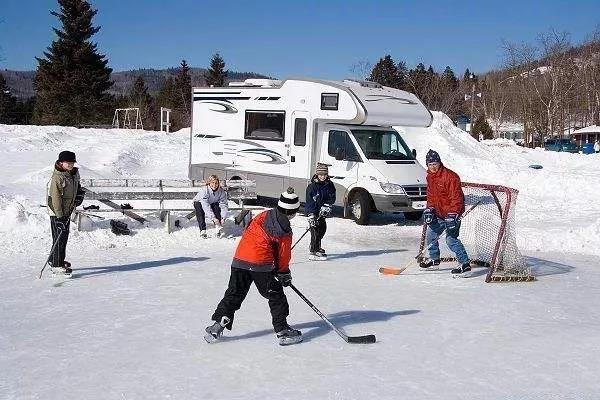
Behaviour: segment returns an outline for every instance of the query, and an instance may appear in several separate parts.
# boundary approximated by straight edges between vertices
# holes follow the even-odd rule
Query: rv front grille
[[[403,188],[406,192],[409,197],[414,201],[426,200],[427,186],[425,185],[411,185],[409,186],[403,186]]]

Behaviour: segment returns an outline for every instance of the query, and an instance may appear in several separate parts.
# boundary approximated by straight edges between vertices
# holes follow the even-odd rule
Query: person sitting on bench
[[[193,203],[201,235],[203,238],[207,238],[206,227],[206,218],[212,220],[217,231],[217,237],[222,233],[222,225],[228,213],[228,206],[227,193],[220,185],[219,178],[215,175],[211,175],[208,180],[206,185],[202,186],[200,190],[193,200]]]

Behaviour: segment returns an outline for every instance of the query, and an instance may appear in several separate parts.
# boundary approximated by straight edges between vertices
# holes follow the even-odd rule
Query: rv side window
[[[245,118],[245,133],[244,137],[247,139],[267,140],[276,141],[284,141],[285,111],[246,111]]]
[[[297,118],[296,120],[295,118],[294,139],[294,145],[297,146],[305,146],[306,144],[306,138],[307,120],[303,118]]]
[[[321,96],[321,110],[338,110],[339,94],[337,93],[322,93]]]
[[[356,161],[360,162],[362,161],[356,149],[349,136],[346,131],[340,131],[333,130],[329,131],[328,148],[328,154],[332,157],[336,158],[341,155],[345,161]]]

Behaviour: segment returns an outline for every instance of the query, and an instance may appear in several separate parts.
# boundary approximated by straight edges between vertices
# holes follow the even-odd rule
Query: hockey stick
[[[310,225],[306,230],[301,236],[294,244],[291,248],[292,251],[294,248],[302,239],[309,231],[310,229]]]
[[[375,335],[353,336],[349,336],[344,333],[338,328],[319,310],[292,284],[288,285],[295,291],[298,296],[308,304],[310,308],[314,311],[341,337],[348,343],[368,344],[377,342]]]
[[[61,229],[51,249],[51,251],[47,259],[40,272],[38,279],[41,279],[42,275],[42,274],[53,255],[55,249],[63,233],[63,229],[62,231]]]

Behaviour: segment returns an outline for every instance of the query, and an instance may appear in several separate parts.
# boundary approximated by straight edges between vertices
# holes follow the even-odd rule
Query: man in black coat
[[[315,174],[312,179],[306,190],[306,211],[310,228],[311,236],[310,251],[311,259],[318,260],[326,260],[326,252],[321,246],[321,242],[325,234],[327,227],[325,218],[331,213],[331,208],[336,199],[336,189],[328,174],[328,166],[325,164],[317,163]]]

